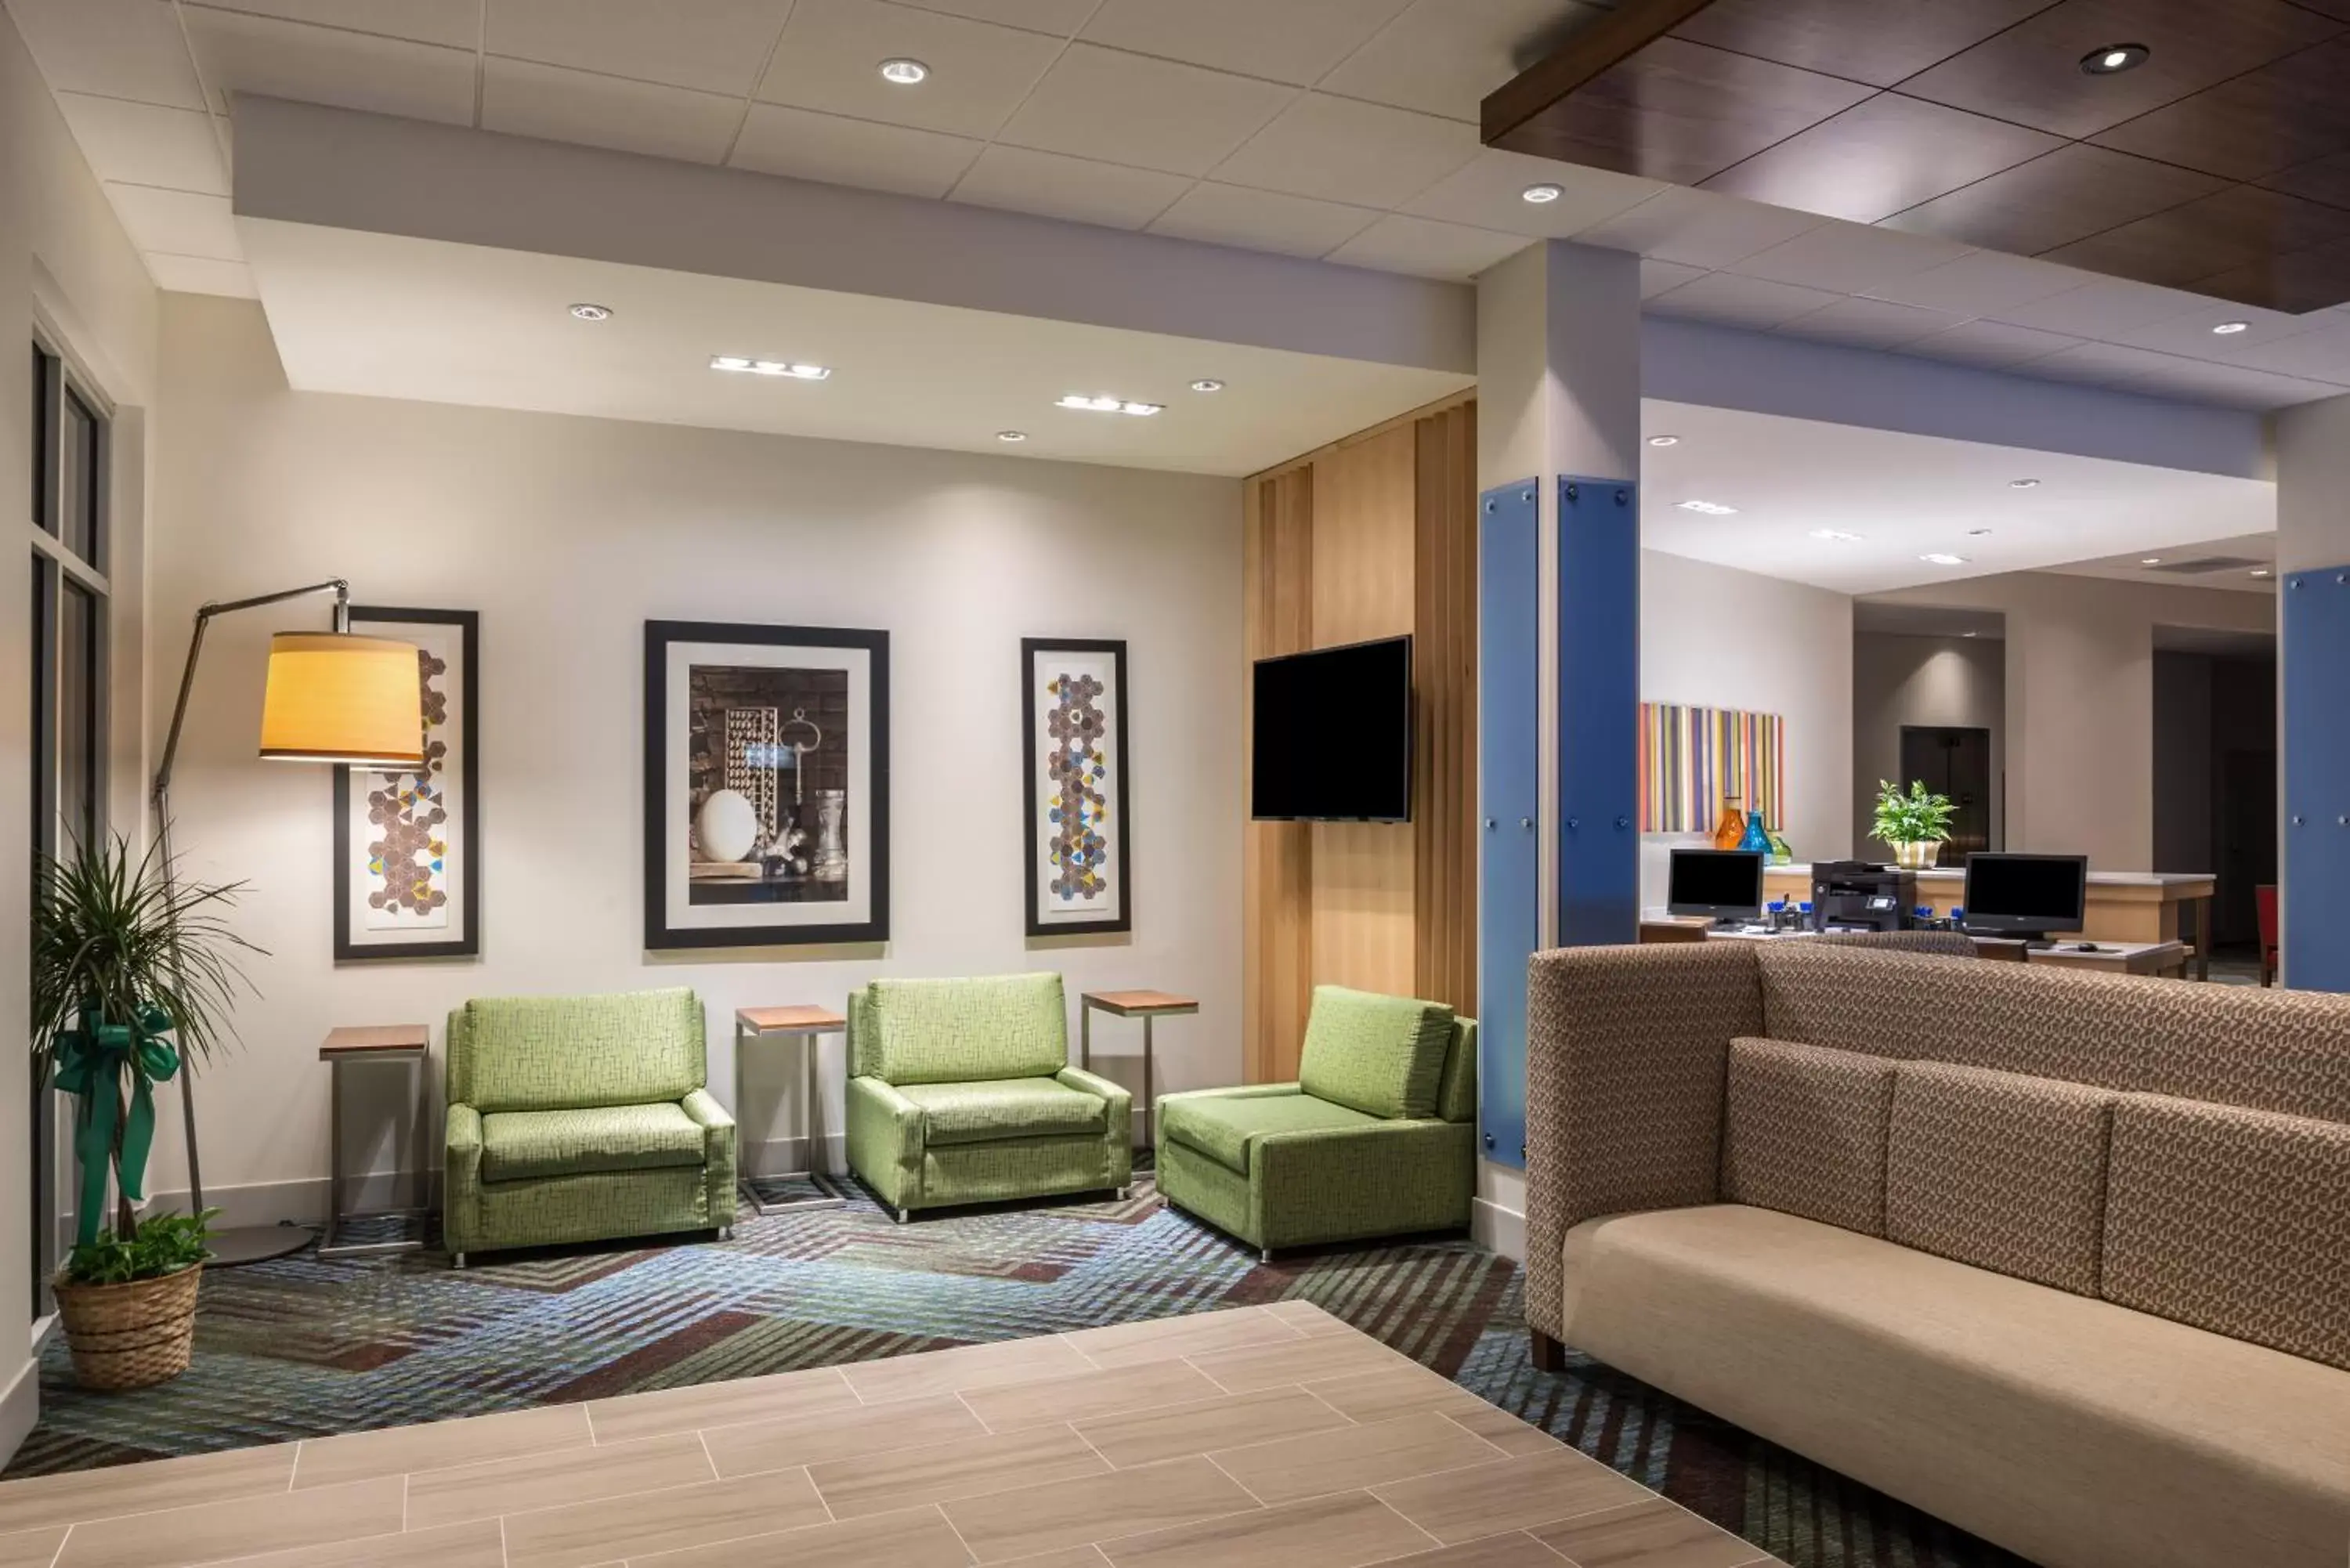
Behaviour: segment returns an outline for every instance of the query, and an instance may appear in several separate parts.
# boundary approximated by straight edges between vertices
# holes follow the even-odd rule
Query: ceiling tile
[[[930,131],[766,104],[753,104],[731,160],[733,166],[758,171],[929,197],[944,197],[977,157],[984,143]]]
[[[7,9],[51,89],[78,91],[187,109],[203,108],[203,94],[177,19],[166,0],[7,0]]]
[[[230,193],[226,171],[210,116],[203,112],[65,92],[55,95],[80,149],[99,180],[224,195]]]
[[[2092,338],[2110,337],[2159,320],[2180,316],[2210,302],[2193,295],[2121,279],[2100,278],[2063,293],[1995,312],[1998,320]]]
[[[165,291],[257,298],[257,286],[249,268],[244,263],[149,252],[142,257],[157,287]]]
[[[1837,223],[1817,228],[1731,265],[1731,269],[1749,275],[1848,294],[1869,292],[1895,279],[1912,275],[1959,258],[1970,248],[1952,242],[1921,237],[1864,225]]]
[[[1970,321],[1903,346],[1902,352],[1990,369],[2008,369],[2079,344],[2079,337],[1990,320]]]
[[[2065,145],[2062,140],[2033,130],[1887,92],[1785,139],[1704,182],[1704,188],[1763,202],[1870,223],[1960,189]]]
[[[2054,264],[1989,251],[1975,251],[1926,271],[1889,280],[1866,290],[1872,296],[1969,317],[1988,315],[2058,294],[2090,281],[2086,275]]]
[[[1475,128],[1449,120],[1310,92],[1298,99],[1214,171],[1221,182],[1385,209],[1397,208],[1476,157],[1480,148]]]
[[[219,260],[242,261],[243,254],[228,197],[129,185],[109,184],[104,188],[133,244],[140,250]]]
[[[748,95],[776,43],[791,7],[787,0],[664,0],[657,7],[636,0],[488,0],[485,47],[492,54],[735,96]]]
[[[1541,238],[1567,238],[1632,208],[1665,189],[1658,182],[1487,148],[1471,161],[1409,202],[1404,210],[1413,214]],[[1534,184],[1549,184],[1560,190],[1559,198],[1545,203],[1528,202],[1523,193]]]
[[[1874,348],[1894,348],[1960,324],[1960,318],[1952,315],[1877,299],[1848,297],[1783,324],[1776,330],[1788,336]]]
[[[2350,387],[2350,323],[2340,327],[2326,327],[2252,347],[2235,358],[2238,362],[2251,368]]]
[[[1091,42],[1298,85],[1312,85],[1403,11],[1409,0],[1282,0],[1275,5],[1258,0],[1183,0],[1177,5],[1163,0],[1106,0],[1081,35]]]
[[[1841,296],[1822,291],[1725,272],[1714,272],[1656,296],[1649,306],[1656,314],[1767,329],[1836,303]]]
[[[698,162],[715,163],[723,160],[743,115],[741,99],[493,56],[484,62],[481,124],[486,130]]]
[[[2033,373],[2112,383],[2157,396],[2223,403],[2251,409],[2266,409],[2341,394],[2338,387],[2260,370],[2158,354],[2116,345],[2092,342],[2033,361]]]
[[[1081,43],[1063,54],[1000,131],[998,140],[1019,146],[1195,176],[1213,169],[1295,99],[1295,89],[1248,78]]]
[[[2085,144],[2074,144],[1882,221],[1879,226],[1951,239],[2020,254],[2036,254],[2223,189],[2214,177]]]
[[[2344,153],[2298,165],[2262,181],[2262,184],[2312,200],[2350,208],[2350,152]]]
[[[953,134],[991,138],[1034,87],[1064,45],[1045,36],[876,0],[797,0],[770,67],[755,95],[763,100]],[[914,88],[895,87],[879,78],[879,67],[886,58],[916,57],[931,67],[930,79]]]
[[[1522,236],[1390,213],[1329,254],[1331,262],[1430,277],[1467,280],[1525,247],[1528,242]]]
[[[1095,9],[1099,0],[902,0],[914,7],[1066,37],[1073,36]]]
[[[473,50],[481,38],[483,0],[400,0],[390,5],[381,0],[187,0],[192,6],[264,16]]]
[[[1685,187],[1670,186],[1648,201],[1576,236],[1584,243],[1636,251],[1647,256],[1706,269],[1723,268],[1824,224],[1822,218]]]
[[[1202,181],[1193,186],[1149,227],[1153,233],[1239,247],[1312,257],[1321,256],[1362,232],[1381,216],[1377,211]]]
[[[2350,78],[2350,38],[2305,51],[2219,85],[2098,135],[2099,144],[2237,180],[2258,180],[2303,162],[2350,150],[2350,94],[2342,89]]]
[[[1639,265],[1641,297],[1646,300],[1705,275],[1705,269],[1649,258],[1643,258]]]
[[[2164,353],[2218,361],[2244,363],[2244,352],[2264,344],[2310,331],[2310,324],[2303,317],[2238,304],[2210,302],[2185,313],[2106,336],[2112,341]],[[2218,326],[2241,322],[2245,330],[2223,335],[2212,331]]]
[[[1676,36],[1878,87],[1888,87],[2016,23],[2049,4],[2049,0],[1810,0],[1792,6],[1783,0],[1716,0],[1673,28]]]
[[[1140,229],[1169,208],[1191,183],[1185,177],[1047,152],[997,145],[985,149],[951,193],[956,201],[1124,229]]]
[[[191,8],[183,13],[192,45],[217,109],[228,110],[231,93],[244,92],[294,99],[344,108],[463,125],[473,122],[476,57],[473,52],[234,13]]]
[[[1565,0],[1416,0],[1403,14],[1316,85],[1329,92],[1472,122],[1479,119],[1482,100],[1528,66],[1547,56],[1559,40],[1606,14],[1605,7]]]
[[[2289,253],[2350,242],[2350,212],[2253,186],[2234,186],[2215,194],[2049,252],[2048,259],[2127,279],[2176,287],[2189,287],[2224,273],[2265,265]]]

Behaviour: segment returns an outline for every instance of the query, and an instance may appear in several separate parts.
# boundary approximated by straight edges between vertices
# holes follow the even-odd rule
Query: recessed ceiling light
[[[1689,500],[1678,504],[1680,509],[1706,515],[1723,515],[1735,514],[1738,509],[1730,505],[1701,500]]]
[[[1810,537],[1825,541],[1843,542],[1861,542],[1865,536],[1854,533],[1830,528],[1821,528],[1809,531]]]
[[[1971,529],[1968,531],[1970,536],[1983,536],[1991,534],[1992,530],[1987,527]]]
[[[899,86],[919,86],[927,79],[931,73],[930,67],[920,60],[905,57],[887,59],[879,67],[879,73],[885,81]]]
[[[832,373],[831,368],[809,363],[751,358],[740,356],[721,355],[711,358],[710,366],[713,370],[815,381],[827,380]]]
[[[2256,578],[2266,578],[2272,576],[2272,569],[2263,567],[2257,567],[2251,570],[2250,576]]]
[[[1680,439],[1676,435],[1663,434],[1648,438],[1648,445],[1657,448],[1668,448],[1678,444]]]
[[[2039,487],[2042,482],[2036,478],[2021,478],[2009,482],[2011,488],[2024,490]]]
[[[600,322],[609,319],[614,312],[608,307],[599,304],[585,302],[572,304],[568,308],[569,314],[577,319],[587,322]]]
[[[1522,199],[1532,204],[1547,204],[1558,201],[1564,194],[1562,187],[1554,183],[1544,182],[1530,185],[1522,192]]]
[[[1014,430],[1006,430],[997,432],[995,439],[1002,442],[1010,443],[1024,442],[1028,438],[1024,431]]]
[[[1201,393],[1215,393],[1224,389],[1225,384],[1222,380],[1211,378],[1203,378],[1191,382],[1191,390]]]
[[[2158,556],[2149,556],[2140,558],[2140,565],[2146,566],[2152,566],[2160,565],[2163,558]]]
[[[1977,638],[1980,635],[1978,631],[1971,629],[1962,631],[1961,636],[1968,639]]]
[[[2235,335],[2242,333],[2249,329],[2250,323],[2242,320],[2232,320],[2217,324],[2210,329],[2214,335]]]
[[[1065,409],[1148,417],[1163,412],[1164,405],[1125,400],[1111,395],[1097,395],[1069,394],[1058,400],[1057,406]]]
[[[1939,566],[1954,566],[1967,564],[1967,557],[1947,553],[1929,553],[1921,556],[1919,559],[1924,562]]]
[[[2084,73],[2095,76],[2113,75],[2133,68],[2144,63],[2151,56],[2149,47],[2140,43],[2122,43],[2104,47],[2091,51],[2080,58],[2079,67]]]

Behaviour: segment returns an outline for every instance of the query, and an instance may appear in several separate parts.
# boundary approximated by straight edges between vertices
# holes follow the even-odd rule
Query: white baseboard
[[[330,1181],[322,1177],[276,1182],[223,1187],[207,1184],[204,1201],[223,1211],[213,1225],[223,1229],[285,1224],[322,1225],[327,1219],[331,1192]],[[347,1178],[343,1200],[349,1212],[365,1212],[395,1208],[431,1207],[436,1204],[440,1173],[382,1171]],[[187,1211],[192,1195],[186,1189],[167,1189],[151,1193],[140,1212]]]
[[[1471,1231],[1473,1240],[1493,1251],[1521,1263],[1524,1261],[1526,1247],[1526,1221],[1523,1212],[1504,1208],[1482,1199],[1473,1199]]]
[[[39,1413],[39,1384],[37,1361],[27,1357],[16,1370],[5,1394],[0,1394],[0,1466],[5,1466],[36,1423]]]

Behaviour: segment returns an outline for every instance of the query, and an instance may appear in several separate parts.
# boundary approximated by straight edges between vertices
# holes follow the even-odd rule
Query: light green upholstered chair
[[[1440,1004],[1323,986],[1315,991],[1297,1082],[1175,1094],[1159,1100],[1158,1190],[1170,1203],[1258,1248],[1268,1261],[1275,1249],[1466,1227],[1475,1185],[1475,1023]]]
[[[735,1209],[734,1122],[705,1089],[704,1009],[691,990],[669,990],[591,997],[477,999],[450,1013],[447,1030],[443,1236],[459,1268],[470,1252],[712,1229],[730,1234]]]
[[[1123,1194],[1131,1182],[1130,1096],[1125,1088],[1067,1065],[1066,1001],[1058,974],[1038,973],[983,979],[877,981],[850,997],[846,1125],[851,1168],[905,1221],[914,1210],[1113,1189]]]

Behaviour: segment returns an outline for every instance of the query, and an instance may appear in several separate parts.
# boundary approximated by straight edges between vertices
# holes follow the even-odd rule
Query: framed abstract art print
[[[1026,932],[1031,937],[1128,931],[1132,926],[1130,844],[1127,757],[1126,643],[1122,640],[1024,639],[1022,647]]]

